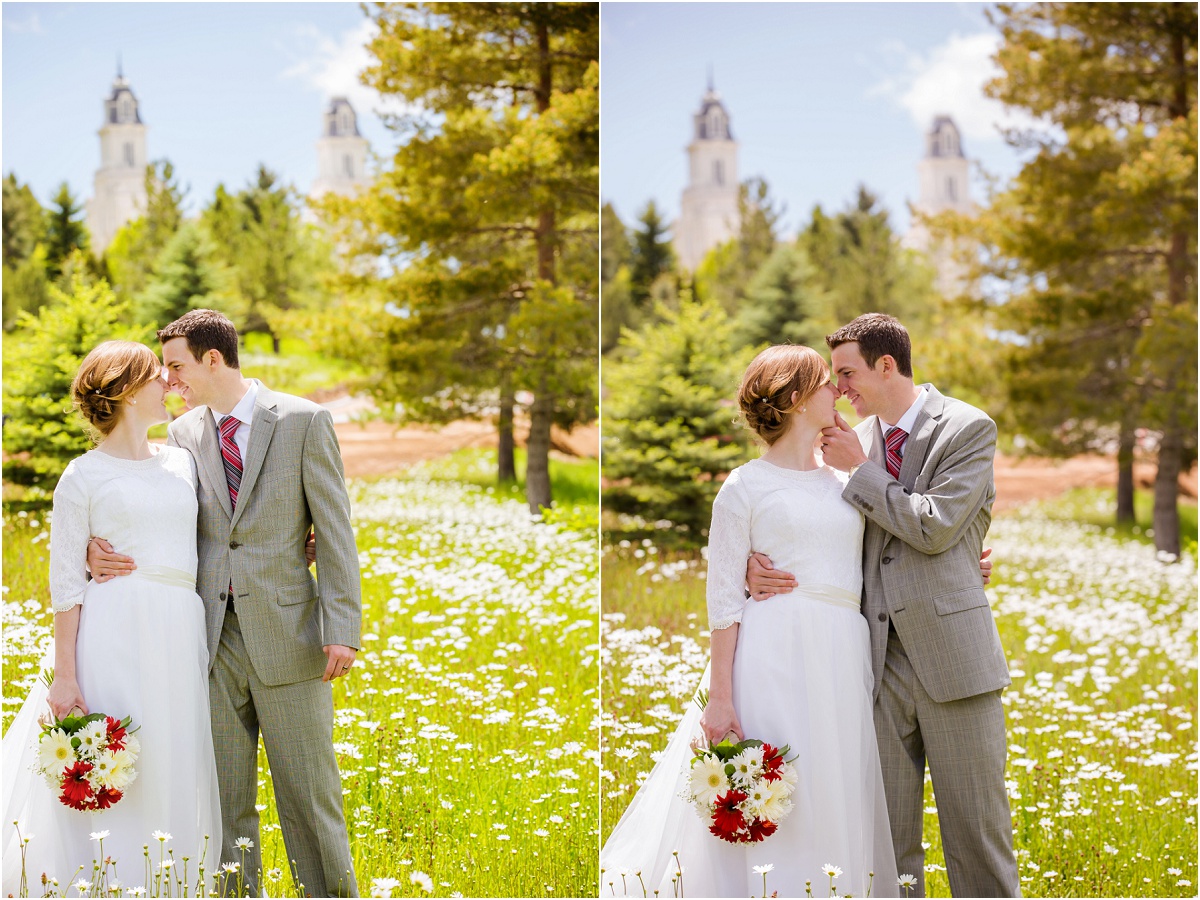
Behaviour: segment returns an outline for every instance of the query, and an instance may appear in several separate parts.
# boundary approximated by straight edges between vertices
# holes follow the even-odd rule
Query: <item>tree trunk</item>
[[[281,340],[279,336],[272,332],[271,336],[273,351],[274,355],[279,355],[281,352]]]
[[[510,483],[516,480],[513,426],[513,416],[515,401],[510,374],[506,373],[501,376],[498,427],[498,480],[501,484]]]
[[[551,488],[549,468],[550,431],[553,418],[554,400],[546,390],[539,390],[530,411],[530,431],[527,443],[526,496],[531,512],[536,514],[551,505]],[[546,383],[543,377],[542,386]]]
[[[1180,552],[1180,525],[1177,501],[1178,483],[1182,462],[1182,434],[1177,412],[1171,411],[1158,451],[1158,465],[1154,488],[1154,499],[1153,522],[1155,546],[1160,551],[1178,556]]]
[[[1136,432],[1132,422],[1123,419],[1120,424],[1119,442],[1117,460],[1118,468],[1116,522],[1120,524],[1127,523],[1132,524],[1135,520],[1133,464]]]

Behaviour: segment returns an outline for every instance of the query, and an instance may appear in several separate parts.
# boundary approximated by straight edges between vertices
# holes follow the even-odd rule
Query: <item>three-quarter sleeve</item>
[[[712,519],[709,534],[706,590],[709,632],[740,624],[746,602],[745,591],[746,567],[751,550],[749,509],[744,486],[740,485],[736,470],[723,485],[714,502]]]
[[[87,545],[90,538],[89,505],[80,472],[73,466],[68,466],[55,489],[51,524],[49,577],[52,608],[54,612],[63,612],[82,602],[87,581],[86,566]]]

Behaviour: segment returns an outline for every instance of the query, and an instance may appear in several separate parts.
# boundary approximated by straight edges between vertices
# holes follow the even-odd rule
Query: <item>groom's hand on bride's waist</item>
[[[746,582],[751,597],[756,600],[764,600],[775,595],[789,593],[798,584],[792,573],[774,569],[769,556],[756,552],[750,556],[747,563]]]
[[[116,553],[108,541],[99,537],[92,537],[88,542],[86,561],[94,582],[103,583],[117,576],[128,575],[138,567],[132,557]]]

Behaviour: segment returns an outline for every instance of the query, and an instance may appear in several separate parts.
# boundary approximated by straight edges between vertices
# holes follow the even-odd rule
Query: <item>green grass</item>
[[[364,635],[354,676],[335,682],[335,742],[343,780],[345,808],[360,891],[368,896],[376,879],[395,879],[394,896],[425,896],[411,876],[416,871],[432,878],[434,896],[587,896],[597,883],[598,792],[595,718],[598,712],[596,547],[594,527],[582,531],[532,519],[518,493],[485,485],[496,463],[494,454],[471,451],[415,467],[402,477],[350,483],[363,574]],[[5,603],[4,722],[10,722],[31,680],[37,650],[50,635],[46,582],[46,530],[42,517],[13,516],[4,523]],[[273,880],[269,870],[287,868],[265,755],[260,750],[264,883],[271,897],[291,892],[290,879]],[[563,505],[594,522],[596,462],[555,462],[552,469],[566,496],[592,497],[592,507]]]
[[[1098,488],[1079,488],[1067,492],[1045,507],[1046,515],[1053,519],[1082,522],[1104,528],[1107,534],[1148,544],[1153,544],[1153,492],[1146,490],[1137,490],[1134,497],[1135,522],[1115,524],[1115,498],[1112,491]],[[1181,547],[1195,558],[1198,532],[1197,504],[1193,501],[1181,500],[1178,505]]]
[[[1004,696],[1008,729],[1008,780],[1022,890],[1026,896],[1196,896],[1196,856],[1196,573],[1194,556],[1172,566],[1158,562],[1144,535],[1109,533],[1101,492],[1076,492],[1069,498],[998,516],[986,541],[995,548],[996,570],[990,595],[1014,680]],[[611,548],[602,561],[602,647],[602,838],[609,834],[653,763],[650,754],[661,748],[687,706],[707,658],[706,610],[700,558],[659,553],[647,541]],[[929,896],[949,896],[932,787],[927,783],[926,862]]]

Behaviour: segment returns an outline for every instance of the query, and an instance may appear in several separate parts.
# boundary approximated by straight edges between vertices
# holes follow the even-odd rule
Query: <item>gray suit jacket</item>
[[[855,428],[871,461],[861,466],[847,482],[842,496],[865,514],[867,521],[864,537],[864,580],[862,609],[870,628],[876,697],[881,684],[890,618],[918,677],[931,698],[942,703],[1000,689],[1010,683],[1004,652],[982,583],[978,563],[994,500],[993,465],[997,427],[986,414],[927,385],[930,392],[907,440],[898,481],[889,475],[884,464],[884,438],[877,417],[868,418]]]
[[[198,592],[205,605],[210,667],[215,660],[226,608],[225,595],[232,581],[237,612],[248,655],[260,680],[271,686],[322,677],[327,661],[322,648],[329,643],[359,648],[361,627],[360,571],[340,453],[330,413],[308,400],[271,391],[259,385],[236,511],[232,508],[220,450],[217,422],[207,406],[193,409],[170,425],[169,443],[188,449],[196,459],[198,474]],[[319,534],[317,545],[318,582],[309,572],[303,546],[311,525]]]

